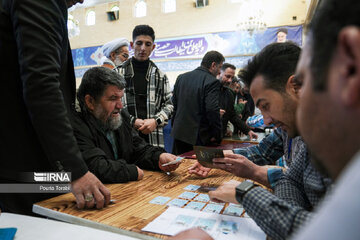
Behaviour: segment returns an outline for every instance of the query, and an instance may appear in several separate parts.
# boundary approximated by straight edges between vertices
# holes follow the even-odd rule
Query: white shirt
[[[294,239],[297,240],[303,239],[334,240],[360,239],[360,150],[348,165],[347,165],[336,184],[333,190],[325,199],[318,212],[312,220],[302,229],[297,234]]]

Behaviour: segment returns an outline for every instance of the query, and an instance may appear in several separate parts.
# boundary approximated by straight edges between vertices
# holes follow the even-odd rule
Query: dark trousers
[[[179,155],[183,153],[188,152],[193,150],[193,145],[189,144],[179,140],[175,139],[174,138],[172,153],[175,155]]]

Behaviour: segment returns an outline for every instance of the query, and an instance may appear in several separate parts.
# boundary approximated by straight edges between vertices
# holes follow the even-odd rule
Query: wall
[[[79,21],[80,35],[71,39],[72,48],[76,48],[101,45],[117,37],[125,37],[131,40],[131,33],[135,25],[146,23],[153,27],[156,33],[156,38],[165,38],[215,32],[234,31],[236,27],[237,19],[241,3],[232,3],[228,0],[209,0],[210,4],[203,8],[194,8],[194,0],[177,0],[177,12],[166,14],[162,12],[162,0],[147,0],[148,8],[147,16],[142,18],[134,18],[134,0],[123,0],[108,4],[103,4],[92,7],[96,13],[96,24],[93,26],[85,26],[85,19],[86,13],[89,8],[79,8],[71,12],[75,19]],[[308,4],[305,0],[263,0],[265,12],[264,17],[269,26],[296,25],[302,24],[305,20]],[[120,16],[118,21],[108,22],[106,12],[116,3],[120,8]],[[292,19],[293,16],[297,16],[297,20]]]
[[[232,31],[236,30],[241,3],[232,3],[228,0],[209,0],[210,4],[203,8],[194,8],[194,0],[177,0],[177,8],[176,12],[166,14],[162,12],[162,0],[147,0],[147,16],[142,18],[134,18],[134,8],[135,0],[123,0],[121,1],[97,5],[90,8],[78,8],[71,12],[75,19],[79,21],[80,35],[72,38],[70,41],[73,49],[101,45],[115,38],[121,37],[125,37],[131,40],[131,34],[134,26],[140,24],[148,24],[154,28],[157,40],[158,39],[210,33]],[[269,27],[288,25],[299,25],[304,23],[309,5],[309,0],[263,0],[264,13],[264,17]],[[119,20],[111,22],[107,21],[107,13],[115,3],[120,9],[120,15]],[[95,10],[96,14],[96,24],[93,26],[85,26],[85,20],[86,14],[89,9]],[[180,72],[168,71],[167,73],[171,83],[174,84],[177,76]],[[81,78],[77,78],[77,84],[79,84]],[[296,15],[296,21],[292,18]]]

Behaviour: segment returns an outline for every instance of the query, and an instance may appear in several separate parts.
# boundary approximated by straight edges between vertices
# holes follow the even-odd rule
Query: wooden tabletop
[[[124,234],[143,239],[164,238],[168,238],[167,236],[143,232],[140,230],[166,210],[166,205],[159,205],[148,203],[157,196],[169,197],[173,200],[185,191],[184,188],[190,184],[203,186],[214,185],[219,185],[224,182],[232,179],[239,180],[244,180],[222,170],[213,169],[207,178],[202,178],[188,174],[187,170],[196,160],[185,159],[176,171],[168,175],[163,172],[144,171],[145,175],[141,181],[136,181],[124,184],[106,184],[111,192],[111,199],[116,201],[104,209],[100,210],[93,209],[81,210],[77,209],[75,199],[71,193],[62,195],[34,204],[33,211],[41,215],[60,220],[96,228]]]

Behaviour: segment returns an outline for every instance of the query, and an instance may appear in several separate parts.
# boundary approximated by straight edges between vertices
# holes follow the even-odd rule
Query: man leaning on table
[[[295,119],[301,85],[294,75],[300,52],[300,48],[294,43],[274,43],[266,47],[252,59],[246,67],[241,72],[242,78],[250,88],[251,93],[257,105],[261,110],[265,120],[278,126],[278,141],[286,141],[272,147],[261,153],[251,148],[250,154],[263,156],[263,161],[275,151],[283,151],[283,145],[289,146],[293,153],[289,169],[283,174],[274,186],[274,194],[260,187],[256,187],[253,183],[233,181],[226,183],[215,191],[208,193],[214,201],[228,201],[236,203],[241,203],[246,211],[266,234],[273,239],[285,239],[305,223],[312,218],[312,211],[319,203],[330,187],[331,183],[330,179],[324,177],[311,166],[306,146],[300,137],[290,145],[290,137],[295,137],[299,135]],[[218,167],[241,177],[250,178],[261,183],[266,183],[266,168],[256,165],[241,155],[226,153],[225,158],[214,160]],[[274,72],[275,66],[284,61],[283,68],[284,74]],[[261,167],[263,171],[253,170]],[[235,189],[237,189],[237,197],[235,200]]]
[[[0,77],[1,81],[0,94],[1,109],[6,113],[0,119],[0,184],[11,184],[23,182],[16,177],[26,172],[71,172],[72,181],[71,190],[76,198],[77,205],[80,209],[85,206],[92,208],[95,204],[98,209],[106,206],[110,200],[110,191],[88,170],[77,145],[69,119],[69,114],[75,101],[75,81],[74,68],[67,33],[67,8],[84,0],[48,0],[44,1],[32,0],[24,1],[0,0]],[[0,204],[3,211],[21,214],[32,215],[32,204],[54,196],[54,194],[40,193],[8,193],[0,193]]]
[[[126,109],[123,109],[122,99],[124,95],[125,81],[123,76],[110,69],[101,67],[95,67],[88,70],[84,75],[78,91],[77,98],[79,102],[78,112],[74,112],[73,125],[75,136],[85,161],[90,171],[94,173],[101,181],[108,183],[119,183],[137,180],[141,180],[144,175],[142,168],[152,170],[162,170],[167,172],[175,170],[179,164],[174,164],[163,166],[161,165],[175,160],[176,156],[165,152],[164,148],[152,146],[139,136],[136,130],[130,126],[129,114]]]
[[[256,75],[266,76],[267,81],[260,79],[250,86],[253,97],[258,98],[257,105],[262,110],[264,117],[264,122],[268,125],[273,124],[279,127],[275,131],[261,141],[258,145],[225,151],[227,157],[228,165],[222,164],[217,167],[230,172],[241,177],[252,179],[264,185],[274,188],[276,184],[283,174],[283,169],[278,167],[269,167],[263,165],[273,165],[280,158],[289,168],[293,160],[306,152],[306,147],[297,132],[295,125],[295,113],[300,85],[295,81],[294,74],[301,50],[298,46],[292,43],[271,44],[254,58],[252,62],[248,66],[248,70],[240,72],[241,78],[249,82]],[[206,178],[211,168],[205,168],[196,162],[188,171]],[[230,163],[233,164],[233,168],[228,167]],[[265,84],[257,84],[258,82],[263,83]],[[276,68],[271,66],[279,66]]]
[[[297,75],[299,81],[304,83],[301,94],[297,117],[300,132],[312,152],[312,163],[335,180],[336,185],[324,200],[317,213],[295,236],[295,240],[310,239],[326,240],[349,239],[359,239],[360,235],[359,223],[360,219],[360,193],[358,185],[360,180],[359,174],[360,166],[359,144],[360,140],[360,125],[356,124],[360,119],[360,20],[359,16],[360,2],[355,0],[324,0],[312,19],[307,41],[298,66]],[[207,234],[197,229],[185,232],[177,239],[212,239]],[[228,201],[235,198],[235,191],[234,187],[227,190]],[[224,194],[223,190],[215,192]]]

